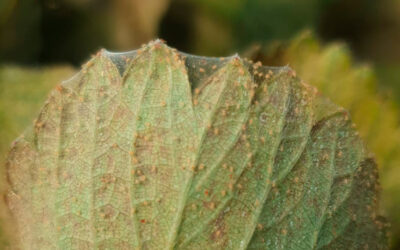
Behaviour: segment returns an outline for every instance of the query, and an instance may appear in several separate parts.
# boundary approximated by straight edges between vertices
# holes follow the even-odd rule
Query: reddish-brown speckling
[[[208,206],[210,208],[208,209],[214,210],[215,208],[215,203],[214,202],[210,202]]]
[[[158,74],[155,78],[157,81],[154,89],[150,86],[145,92],[139,93],[142,86],[138,86],[135,96],[143,95],[143,107],[155,107],[159,110],[140,111],[140,103],[122,109],[132,109],[128,114],[113,117],[114,111],[118,110],[121,102],[113,97],[118,91],[115,87],[125,84],[119,74],[111,75],[116,69],[103,53],[100,65],[95,64],[96,68],[88,69],[89,63],[82,72],[88,70],[90,75],[84,77],[95,77],[95,80],[104,79],[112,84],[92,93],[86,90],[93,89],[98,89],[99,85],[89,86],[84,85],[86,91],[75,91],[74,85],[65,85],[65,95],[57,94],[63,89],[58,86],[50,102],[54,106],[50,106],[52,112],[60,105],[64,105],[67,95],[73,96],[69,100],[76,103],[78,113],[85,116],[91,108],[101,107],[100,112],[96,112],[90,115],[88,123],[82,123],[79,117],[73,120],[67,120],[66,125],[72,124],[83,136],[70,149],[72,153],[67,153],[68,148],[63,149],[63,153],[66,158],[63,162],[70,163],[81,162],[90,157],[85,150],[82,154],[79,150],[84,149],[91,143],[100,141],[104,147],[100,146],[93,157],[104,150],[110,150],[109,155],[106,151],[104,159],[111,159],[108,164],[98,164],[102,159],[88,159],[94,171],[89,172],[87,167],[82,165],[77,168],[67,168],[61,164],[60,174],[64,173],[65,178],[71,178],[71,183],[86,182],[90,178],[98,183],[92,186],[92,195],[86,197],[96,201],[105,198],[109,201],[114,201],[113,216],[119,210],[133,213],[136,206],[141,209],[137,216],[130,216],[119,225],[120,220],[116,218],[107,227],[110,231],[96,233],[118,234],[126,229],[132,230],[125,225],[133,225],[133,222],[137,223],[148,224],[137,228],[139,236],[149,231],[153,232],[151,242],[142,243],[147,246],[165,245],[169,248],[177,247],[190,249],[192,242],[187,245],[180,245],[179,237],[190,238],[193,230],[200,227],[186,221],[194,222],[189,218],[196,218],[196,223],[208,223],[200,225],[203,230],[194,240],[196,246],[211,244],[221,249],[240,244],[243,236],[251,240],[250,235],[245,232],[248,228],[262,230],[264,226],[251,218],[262,210],[265,199],[280,196],[288,205],[296,194],[296,199],[301,199],[301,194],[308,190],[298,190],[299,182],[305,182],[309,173],[302,171],[304,166],[309,161],[304,161],[297,165],[292,174],[285,175],[285,179],[274,178],[280,176],[280,169],[273,170],[274,162],[267,159],[273,159],[274,155],[264,158],[264,149],[268,150],[273,148],[272,154],[275,153],[275,142],[279,142],[279,139],[298,134],[298,129],[309,128],[304,126],[313,125],[303,121],[303,112],[310,117],[309,123],[313,122],[313,107],[309,103],[312,98],[311,90],[297,84],[289,75],[295,76],[295,72],[285,69],[277,70],[284,81],[289,80],[291,84],[280,84],[280,79],[268,89],[268,81],[263,78],[271,78],[273,71],[265,72],[266,68],[260,68],[262,64],[258,62],[253,65],[242,64],[241,60],[237,57],[227,65],[206,59],[199,62],[199,59],[182,62],[177,54],[159,42],[155,43],[145,48],[140,60],[134,60],[139,64],[129,66],[126,71],[129,75],[129,68],[141,67],[136,69],[141,77],[137,82],[142,83],[143,76],[151,71],[149,79]],[[293,219],[289,213],[287,222],[293,221],[294,227],[281,223],[276,225],[270,230],[275,230],[281,239],[288,239],[282,235],[291,234],[291,230],[296,227],[296,223],[300,223],[305,219],[298,217]],[[282,93],[289,96],[294,103],[286,106],[290,118],[300,118],[290,120],[295,123],[301,120],[302,124],[294,124],[293,131],[291,127],[285,127],[288,122],[280,123],[279,116],[283,114],[286,107],[280,99]],[[74,206],[74,214],[80,213],[76,208],[82,209],[85,215],[92,205],[79,195],[79,200],[74,202],[69,200],[67,206]],[[365,176],[356,172],[355,175],[361,177],[363,187],[376,188],[376,175],[369,175],[370,171],[365,171]],[[148,59],[146,53],[157,47],[162,48],[155,53],[154,67],[154,71],[142,68],[143,64]],[[347,144],[339,147],[335,153],[337,157],[341,157],[343,149],[343,158],[338,163],[346,165],[348,158],[355,158],[348,153]],[[54,128],[54,118],[45,116],[40,118],[36,126],[41,128],[43,120],[46,122],[45,133]],[[87,193],[86,186],[79,185],[70,188],[74,193],[65,194],[64,199],[83,192]],[[56,128],[55,135],[50,136],[38,137],[40,140],[50,138],[49,143],[60,141],[51,139],[59,134],[67,138],[68,134],[64,134]],[[81,133],[86,131],[86,125],[100,125],[98,133]],[[124,178],[124,172],[119,173],[117,165],[123,164],[128,158],[135,164],[126,164],[121,171],[133,174]],[[270,217],[284,213],[288,208],[284,205],[276,207]],[[281,157],[292,157],[297,141],[293,141],[293,148],[284,147],[287,152]],[[351,188],[347,184],[352,184],[352,179],[344,179],[337,184],[344,188]],[[35,166],[41,175],[46,175],[46,164]],[[106,210],[99,210],[95,214],[101,220],[100,215],[104,218],[110,215]],[[199,93],[203,94],[196,109],[191,111],[190,99],[196,106]],[[374,221],[376,214],[374,204],[370,204],[371,213],[367,213]],[[174,195],[164,195],[165,187],[174,187]],[[166,212],[166,216],[161,215],[154,220],[152,214],[161,210]],[[184,234],[170,235],[171,229],[164,225],[168,225]],[[261,231],[257,236],[260,241],[269,240]],[[332,154],[326,155],[324,151],[316,160],[330,158]],[[174,143],[181,146],[173,149],[182,149],[171,155],[171,150]],[[73,227],[77,226],[77,232],[85,229],[88,225],[78,225],[74,223]],[[211,69],[216,69],[222,67],[221,73],[216,77]],[[218,85],[213,89],[213,83],[229,83],[227,88]],[[165,81],[173,79],[173,89],[168,88]],[[169,73],[180,74],[186,79],[170,77]],[[239,234],[234,226],[252,223],[251,225],[239,228]],[[195,88],[193,97],[190,92],[192,86],[199,86],[200,90]],[[165,110],[159,106],[161,102],[161,106],[171,105],[171,110]],[[45,180],[38,180],[34,185],[47,184]],[[57,156],[57,145],[50,145],[55,151],[51,153]],[[252,91],[258,84],[257,95],[253,100],[254,91]],[[132,136],[132,131],[139,131],[140,137]],[[65,106],[64,114],[70,114],[69,106]],[[163,70],[156,69],[159,62],[163,64]],[[79,104],[77,100],[87,101],[87,105]],[[325,138],[323,145],[329,145],[329,138]],[[358,213],[351,206],[349,214]],[[43,212],[38,209],[35,214],[53,214]],[[259,115],[263,113],[270,114],[263,119]],[[99,124],[92,124],[93,118],[99,121]],[[200,171],[205,167],[200,162],[207,164],[206,171]],[[192,76],[197,83],[190,85]],[[165,120],[169,127],[159,126],[160,122],[163,126]],[[269,185],[272,185],[271,193],[263,193],[269,190]],[[104,125],[118,125],[108,129]],[[132,95],[126,95],[128,104]],[[254,187],[259,187],[266,186],[253,192]],[[165,73],[164,66],[172,70]],[[191,208],[195,209],[197,204],[199,211],[192,211]],[[132,190],[132,182],[138,183]],[[160,205],[160,199],[155,199],[163,196],[163,201]],[[246,207],[245,212],[236,210]],[[99,86],[105,86],[105,82],[101,81]],[[292,85],[298,86],[298,89],[292,89]],[[278,152],[284,149],[278,145]],[[223,161],[221,168],[219,168],[219,161]],[[203,130],[204,123],[209,128]],[[120,59],[128,61],[127,56]],[[160,114],[151,112],[161,110]],[[187,70],[194,74],[194,76],[188,74]],[[367,217],[361,214],[359,219]],[[210,219],[210,215],[219,217]],[[100,58],[93,58],[95,63]],[[312,189],[319,193],[319,188]],[[312,192],[309,199],[311,204],[312,196]],[[140,241],[132,238],[132,242]],[[348,136],[354,136],[351,131]],[[63,100],[56,100],[61,96]],[[156,170],[163,173],[156,174]],[[196,193],[192,193],[192,186]],[[183,213],[177,217],[179,211]],[[146,95],[154,90],[153,94]],[[87,137],[92,139],[86,142]],[[67,176],[66,169],[70,171]],[[117,181],[113,175],[118,176]],[[81,169],[86,172],[81,174]],[[21,177],[25,176],[20,171]],[[177,65],[181,62],[185,65]],[[96,81],[90,81],[89,85]],[[155,81],[149,81],[152,85]],[[316,161],[319,165],[322,161]],[[60,175],[60,181],[64,181]],[[203,72],[204,78],[200,77]],[[133,84],[132,89],[136,89]],[[124,120],[127,116],[129,120]],[[361,204],[365,206],[367,202]],[[145,228],[145,232],[140,231]],[[65,230],[61,230],[62,235]],[[181,108],[177,109],[178,104]],[[83,140],[84,145],[80,144]],[[40,223],[41,219],[36,220]],[[289,73],[283,76],[285,72]],[[73,180],[77,178],[78,182]],[[168,236],[164,237],[166,232]],[[182,85],[185,89],[181,89]],[[162,131],[158,129],[162,127]]]
[[[56,89],[58,92],[62,92],[63,89],[62,85],[58,85],[57,84]]]

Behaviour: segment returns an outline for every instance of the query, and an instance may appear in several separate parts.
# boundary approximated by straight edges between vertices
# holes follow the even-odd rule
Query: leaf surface
[[[20,248],[25,249],[335,249],[386,248],[385,224],[377,213],[377,185],[376,167],[353,128],[347,113],[319,95],[315,89],[305,84],[288,68],[270,68],[250,63],[236,56],[220,59],[191,56],[176,51],[158,41],[126,54],[114,54],[102,51],[86,64],[78,75],[59,86],[52,92],[34,126],[15,142],[7,162],[10,190],[7,197],[18,226]]]

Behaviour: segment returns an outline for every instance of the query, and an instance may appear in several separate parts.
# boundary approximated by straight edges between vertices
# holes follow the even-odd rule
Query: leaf
[[[274,65],[291,65],[306,82],[316,87],[325,95],[348,110],[352,114],[352,118],[361,136],[375,155],[380,168],[381,179],[383,192],[382,197],[384,207],[388,215],[394,237],[392,237],[394,246],[399,244],[400,226],[400,216],[399,212],[400,206],[400,186],[398,181],[400,160],[400,111],[395,103],[395,98],[385,95],[377,89],[382,82],[378,81],[375,72],[375,67],[355,63],[349,50],[344,44],[334,43],[324,45],[311,33],[306,31],[297,36],[289,42],[279,42],[248,53],[250,57],[265,64]]]
[[[85,65],[79,74],[56,88],[51,94],[33,128],[17,140],[9,156],[7,167],[10,189],[7,198],[18,227],[18,239],[22,249],[307,249],[358,249],[363,248],[386,249],[386,222],[378,215],[377,200],[377,177],[375,163],[369,156],[352,126],[347,113],[319,95],[316,90],[300,81],[289,68],[269,68],[247,62],[238,57],[218,58],[198,57],[180,53],[157,40],[137,51],[124,54],[113,54],[103,50]]]
[[[69,66],[62,66],[44,67],[39,69],[35,68],[1,65],[0,70],[0,136],[2,139],[0,145],[0,154],[1,162],[3,161],[10,144],[15,137],[22,133],[25,128],[37,115],[41,107],[42,103],[46,100],[46,96],[51,89],[55,87],[57,83],[74,74],[74,69]]]
[[[57,83],[73,74],[74,70],[68,66],[61,66],[45,67],[38,69],[34,69],[27,67],[7,66],[3,64],[0,68],[0,164],[3,166],[8,150],[13,139],[23,132],[24,128],[31,123],[33,119],[37,116],[42,104],[46,99],[47,94]],[[9,215],[3,200],[0,205],[0,248],[2,249],[9,245],[9,235],[13,233],[11,229],[13,222],[8,219]],[[4,194],[5,184],[5,170],[2,166],[0,169],[1,182],[0,180],[0,189]]]

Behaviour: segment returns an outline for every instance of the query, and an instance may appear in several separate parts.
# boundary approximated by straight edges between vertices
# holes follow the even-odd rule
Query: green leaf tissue
[[[300,80],[289,67],[266,67],[238,57],[213,58],[194,56],[179,52],[157,40],[135,51],[124,53],[113,53],[102,50],[83,66],[79,73],[53,90],[32,127],[14,142],[7,161],[8,189],[6,199],[16,224],[15,248],[20,249],[387,249],[387,223],[379,216],[377,192],[379,188],[376,165],[354,129],[348,113],[320,95],[317,90]]]

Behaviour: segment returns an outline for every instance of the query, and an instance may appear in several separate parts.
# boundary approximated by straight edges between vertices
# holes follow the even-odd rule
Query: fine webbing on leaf
[[[297,78],[289,68],[269,68],[248,62],[236,56],[227,58],[210,58],[187,55],[170,48],[160,42],[153,42],[139,50],[125,54],[113,54],[102,50],[86,64],[77,76],[57,87],[50,96],[34,126],[15,142],[7,162],[9,185],[8,202],[18,227],[19,248],[24,249],[333,249],[386,248],[384,223],[377,213],[377,182],[376,167],[354,130],[346,112],[319,96],[317,92]]]

